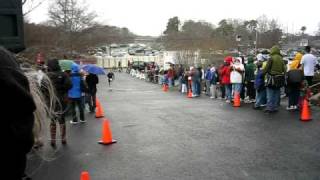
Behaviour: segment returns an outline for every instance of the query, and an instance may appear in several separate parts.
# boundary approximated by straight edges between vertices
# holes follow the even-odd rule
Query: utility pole
[[[241,39],[241,35],[237,35],[236,38],[238,49],[238,53],[240,57],[240,45]]]
[[[255,53],[257,54],[258,38],[258,31],[256,27],[256,31],[255,44]]]

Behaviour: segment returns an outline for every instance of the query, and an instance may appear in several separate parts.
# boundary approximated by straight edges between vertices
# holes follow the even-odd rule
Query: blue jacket
[[[260,69],[259,69],[256,76],[254,84],[254,88],[259,91],[260,90],[264,89],[265,88],[264,79],[263,71]]]
[[[206,71],[205,78],[206,80],[211,81],[212,79],[213,74],[210,69],[207,69]]]
[[[68,92],[68,97],[71,98],[81,98],[82,91],[81,90],[81,84],[82,78],[79,72],[79,66],[77,65],[72,65],[71,70],[72,71],[71,76],[72,87]]]
[[[216,70],[215,72],[211,72],[212,76],[210,83],[214,85],[216,85],[218,80],[218,76]]]

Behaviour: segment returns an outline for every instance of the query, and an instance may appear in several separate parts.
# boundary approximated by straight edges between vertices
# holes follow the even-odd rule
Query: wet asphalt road
[[[87,124],[72,125],[68,124],[68,147],[60,147],[55,151],[46,145],[40,153],[29,155],[28,172],[36,180],[79,180],[81,171],[89,171],[92,180],[178,180],[245,179],[251,180],[262,179],[303,179],[320,179],[320,132],[319,109],[313,109],[314,120],[306,123],[299,121],[299,114],[286,112],[284,103],[280,112],[273,115],[267,115],[260,111],[255,111],[248,105],[236,109],[220,100],[212,100],[204,96],[196,99],[189,99],[175,91],[163,93],[159,85],[149,83],[133,78],[125,73],[116,73],[116,79],[113,83],[113,90],[109,91],[105,77],[101,75],[98,93],[98,97],[104,109],[105,116],[110,120],[113,136],[118,142],[109,146],[103,146],[96,143],[101,138],[101,130],[102,120],[86,112]],[[40,160],[39,155],[44,156]]]

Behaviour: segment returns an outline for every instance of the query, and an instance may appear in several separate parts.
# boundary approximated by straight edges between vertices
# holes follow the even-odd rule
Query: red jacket
[[[220,69],[221,84],[226,85],[230,84],[231,83],[230,80],[230,73],[231,75],[230,65],[233,59],[233,57],[232,56],[228,56],[224,58],[224,61],[225,63]]]
[[[225,66],[221,67],[220,72],[221,79],[221,83],[224,85],[226,85],[230,84],[230,75],[231,71],[230,70],[230,66],[224,65]]]
[[[174,70],[173,69],[169,69],[168,72],[168,78],[174,78],[175,74]]]

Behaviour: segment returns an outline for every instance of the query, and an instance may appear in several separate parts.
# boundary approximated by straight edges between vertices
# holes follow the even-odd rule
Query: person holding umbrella
[[[78,120],[76,113],[76,105],[78,106],[80,113],[80,122],[84,123],[85,122],[86,122],[84,118],[84,110],[81,99],[82,93],[86,91],[85,85],[81,76],[79,66],[75,64],[74,63],[71,67],[71,72],[70,76],[72,84],[72,88],[68,91],[68,96],[71,102],[71,110],[73,119],[69,122],[72,124],[77,124],[79,123]]]
[[[89,65],[85,65],[82,69],[90,74],[87,76],[86,77],[86,82],[88,86],[89,104],[91,114],[92,113],[95,111],[96,101],[96,95],[97,89],[96,85],[99,83],[99,79],[97,75],[105,75],[104,69],[100,67],[93,64],[87,64]]]

